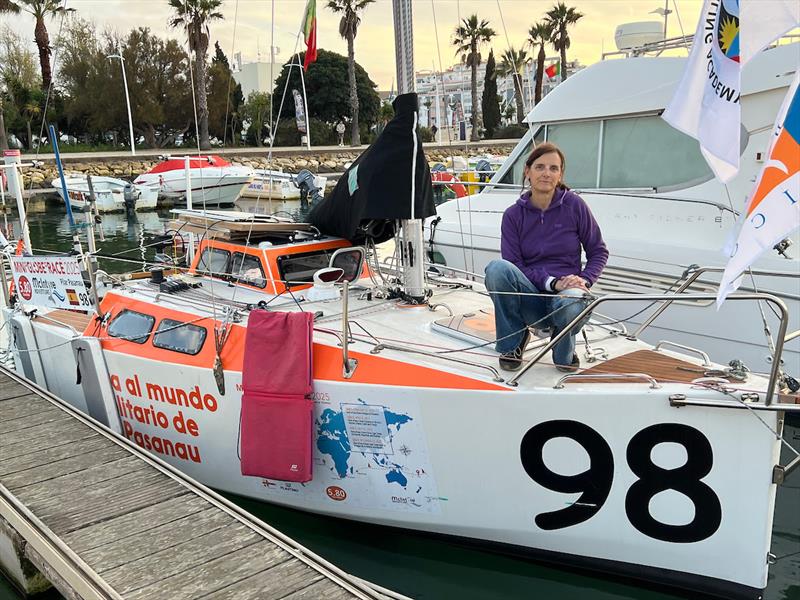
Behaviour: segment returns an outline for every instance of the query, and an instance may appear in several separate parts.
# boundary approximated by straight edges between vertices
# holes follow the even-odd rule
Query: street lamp
[[[128,115],[131,147],[132,156],[136,156],[135,146],[135,142],[130,103],[127,81],[124,63],[124,60],[121,54],[115,54],[107,56],[108,59],[117,58],[120,60],[122,71]]]

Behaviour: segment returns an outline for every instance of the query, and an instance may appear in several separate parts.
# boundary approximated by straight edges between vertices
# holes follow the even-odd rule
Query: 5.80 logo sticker
[[[28,278],[24,276],[20,276],[18,281],[19,283],[19,290],[22,297],[26,300],[31,300],[33,293],[32,287],[31,283]]]
[[[326,493],[328,497],[332,500],[337,501],[342,501],[347,498],[347,494],[345,490],[340,487],[336,486],[330,486],[326,488]]]

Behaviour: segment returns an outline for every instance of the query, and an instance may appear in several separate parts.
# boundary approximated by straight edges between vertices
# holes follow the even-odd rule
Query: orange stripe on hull
[[[342,352],[341,348],[313,343],[313,376],[315,380],[336,381],[345,383],[372,384],[425,388],[508,391],[508,388],[496,384],[435,369],[363,353],[351,353],[351,358],[358,359],[358,366],[352,378],[346,380],[342,375]],[[112,311],[112,318],[125,308],[155,316],[156,320],[153,331],[157,329],[159,321],[166,318],[188,322],[207,328],[208,334],[202,350],[196,355],[188,355],[152,346],[152,333],[143,345],[126,340],[108,339],[101,341],[103,349],[163,363],[168,363],[212,369],[215,358],[213,326],[215,321],[211,318],[197,319],[196,315],[109,293],[102,303],[103,312]],[[220,356],[224,370],[242,372],[246,327],[234,324]],[[95,326],[90,323],[83,335],[108,338],[106,328],[95,332]],[[263,368],[268,369],[273,367],[269,355],[263,358]]]

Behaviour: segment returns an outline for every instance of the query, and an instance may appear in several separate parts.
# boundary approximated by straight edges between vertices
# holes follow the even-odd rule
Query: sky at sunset
[[[518,47],[526,40],[528,30],[555,2],[551,0],[413,0],[415,60],[415,70],[439,68],[439,61],[446,68],[456,60],[451,42],[453,31],[459,19],[475,13],[487,20],[498,34],[491,44],[497,55],[511,45]],[[602,50],[614,50],[614,30],[619,23],[654,20],[663,22],[663,17],[649,12],[665,5],[665,0],[574,0],[566,2],[585,15],[570,32],[572,44],[567,56],[588,65],[599,60]],[[218,40],[227,55],[241,51],[244,62],[255,61],[260,50],[263,61],[269,59],[272,3],[268,0],[224,0],[221,10],[226,19],[211,24],[211,42]],[[166,0],[67,0],[67,7],[76,9],[76,15],[94,21],[100,29],[111,28],[123,34],[135,27],[148,27],[159,35],[180,37],[180,33],[167,27],[170,11]],[[364,11],[356,42],[356,59],[367,71],[381,89],[390,89],[395,78],[392,0],[378,0]],[[286,61],[294,50],[305,0],[275,0],[274,45],[280,48],[278,62]],[[326,0],[318,0],[318,47],[346,54],[346,44],[338,34],[339,17],[326,8]],[[678,15],[686,35],[694,34],[702,0],[669,0],[670,8],[678,10],[669,15],[668,33],[670,37],[682,34]],[[32,17],[3,15],[0,19],[21,32],[29,31],[32,45],[34,23]],[[47,22],[52,41],[57,35],[59,19]],[[557,54],[551,49],[548,56]]]

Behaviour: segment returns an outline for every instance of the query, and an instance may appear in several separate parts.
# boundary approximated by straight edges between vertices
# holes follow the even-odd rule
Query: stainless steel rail
[[[647,374],[641,373],[628,373],[588,374],[576,373],[563,376],[554,386],[554,389],[563,389],[565,381],[572,380],[579,380],[619,379],[622,380],[638,379],[650,382],[650,389],[658,389],[661,387],[653,377]]]
[[[692,270],[690,275],[685,282],[675,290],[675,294],[679,294],[685,290],[700,277],[703,273],[720,273],[724,272],[724,268],[720,267],[699,267]],[[632,335],[638,338],[647,327],[671,305],[674,299],[666,300],[651,316],[646,319]],[[798,278],[798,273],[778,271],[772,271],[753,270],[749,271],[752,275]],[[686,296],[680,299],[687,299]]]
[[[661,295],[611,295],[596,299],[589,304],[561,331],[557,334],[538,352],[534,358],[527,362],[519,372],[506,382],[510,385],[515,386],[520,378],[570,332],[571,328],[587,316],[598,306],[606,302],[657,301],[663,301],[668,304],[677,299],[705,301],[717,299],[715,294],[682,294],[677,292],[673,294]],[[774,305],[780,314],[780,322],[775,349],[775,359],[772,364],[765,399],[765,405],[770,405],[772,400],[780,373],[780,359],[782,352],[788,324],[788,310],[785,303],[774,295],[765,293],[735,294],[728,297],[728,301],[767,301]]]

